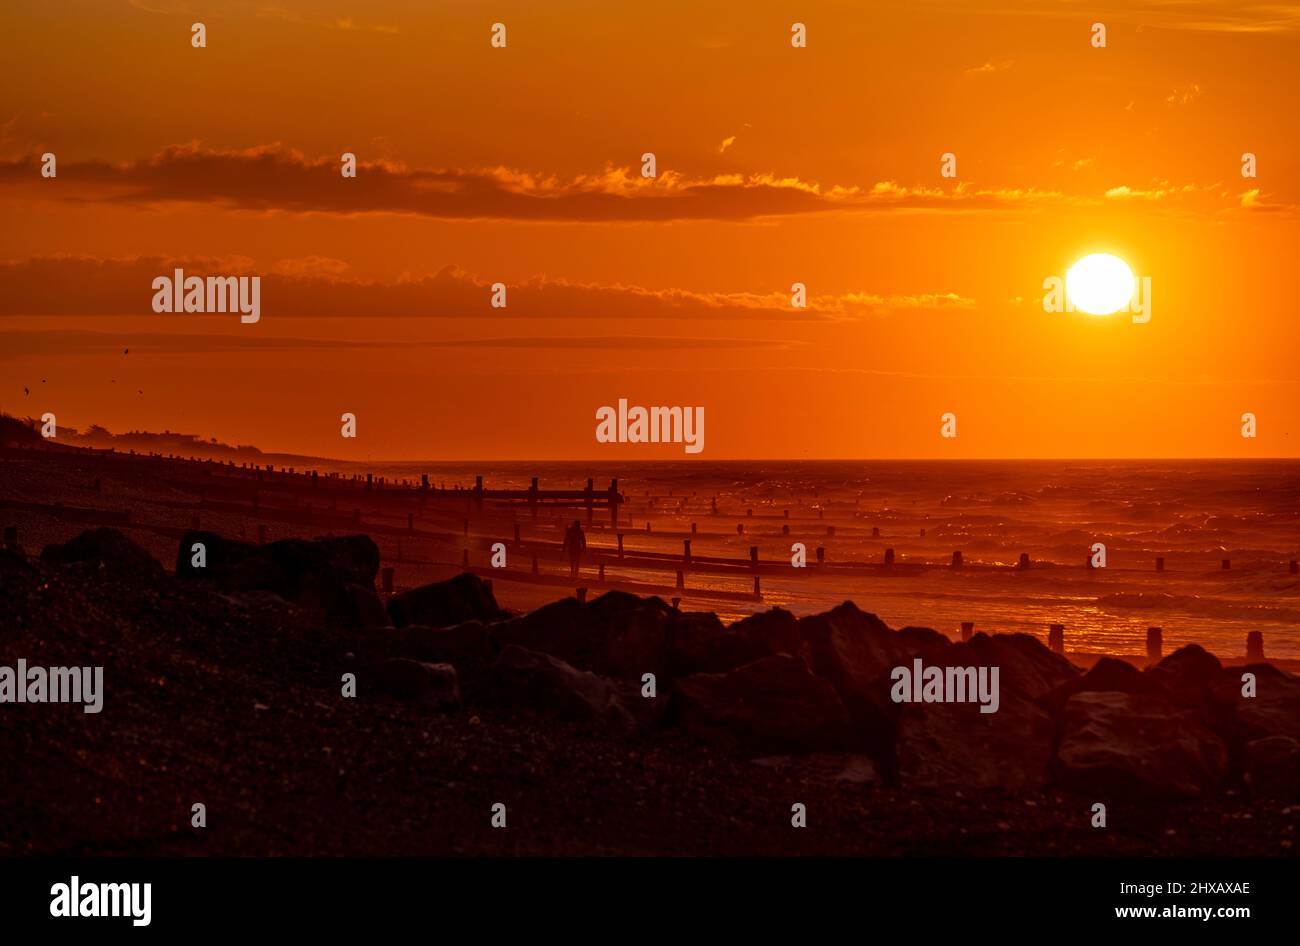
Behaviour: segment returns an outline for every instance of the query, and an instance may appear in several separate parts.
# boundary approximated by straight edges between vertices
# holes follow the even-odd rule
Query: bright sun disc
[[[1135,290],[1135,278],[1129,266],[1122,260],[1110,254],[1099,253],[1089,255],[1076,262],[1069,270],[1066,277],[1066,293],[1075,308],[1093,315],[1110,315],[1128,304]]]

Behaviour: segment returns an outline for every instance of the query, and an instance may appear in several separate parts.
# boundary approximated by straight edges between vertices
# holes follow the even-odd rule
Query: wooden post
[[[961,622],[961,640],[965,642],[969,641],[973,635],[974,622]]]
[[[536,519],[538,515],[538,491],[539,477],[532,477],[529,492],[530,493],[528,501],[530,506],[532,518]]]
[[[481,513],[484,505],[484,494],[483,477],[480,475],[476,475],[474,491],[475,491],[474,504],[477,512]]]
[[[737,534],[744,534],[744,523],[738,523],[736,527]]]
[[[1296,574],[1300,573],[1300,560],[1293,559],[1289,561],[1289,570],[1290,574]]]
[[[612,479],[609,491],[609,501],[611,516],[611,529],[617,529],[618,525],[618,513],[619,497],[617,487],[618,483],[618,479]]]
[[[698,530],[698,526],[697,522],[691,522],[691,534],[696,535]],[[1293,561],[1293,565],[1295,564]]]
[[[1156,561],[1156,572],[1163,572],[1165,569],[1165,561],[1164,557],[1157,557],[1155,561]]]
[[[887,567],[894,565],[895,556],[893,548],[886,548],[884,555],[884,565]]]
[[[824,565],[825,561],[825,548],[819,545],[816,549],[816,556],[818,565]]]
[[[880,532],[879,527],[872,527],[872,538],[880,538]]]
[[[605,565],[602,561],[598,566],[598,578],[599,582],[604,583],[605,579]]]
[[[1030,564],[1029,553],[1021,552],[1019,558],[1017,568],[1023,570],[1028,568]]]
[[[1265,660],[1263,641],[1263,636],[1261,631],[1250,631],[1247,636],[1246,653],[1247,660],[1254,662],[1261,662]]]
[[[1221,570],[1230,570],[1231,566],[1229,559],[1223,559],[1221,562]]]
[[[691,539],[683,539],[684,548],[683,559],[687,565],[691,562]]]
[[[1049,630],[1049,648],[1052,652],[1063,655],[1065,653],[1064,642],[1064,624],[1051,624]]]
[[[384,593],[391,594],[393,590],[393,585],[394,569],[391,567],[383,567],[381,571],[382,588]]]
[[[585,603],[588,589],[584,587],[580,587],[576,589],[576,596],[579,603]]]
[[[790,533],[790,528],[788,524],[782,524],[782,535],[787,537]]]
[[[836,533],[834,524],[827,527],[826,533],[828,537],[834,537]]]
[[[620,532],[617,536],[617,550],[618,558],[622,559],[624,556],[624,535]]]
[[[676,572],[676,588],[680,590],[684,588],[684,573],[681,569]]]
[[[762,595],[761,596],[760,576],[754,576],[753,585],[753,595],[755,599],[761,599]]]
[[[586,508],[589,527],[592,524],[594,515],[594,478],[587,478],[584,494],[584,500]]]
[[[759,548],[755,546],[751,546],[749,550],[750,554],[750,563],[752,568],[757,568],[759,563]]]
[[[681,600],[683,600],[679,597],[673,597],[671,600],[671,605],[674,610],[679,609]]]
[[[1162,629],[1159,627],[1149,627],[1147,633],[1147,651],[1148,661],[1154,663],[1160,661],[1162,654]]]
[[[958,568],[962,566],[963,562],[963,556],[961,550],[957,550],[952,553],[951,568]]]
[[[784,518],[789,519],[790,515],[790,511],[787,507],[787,509],[784,509]]]
[[[463,533],[465,536],[469,536],[470,524],[470,520],[467,518],[463,518]]]
[[[514,536],[513,543],[517,548],[521,543],[521,536],[520,525],[516,522],[513,526],[513,532]]]

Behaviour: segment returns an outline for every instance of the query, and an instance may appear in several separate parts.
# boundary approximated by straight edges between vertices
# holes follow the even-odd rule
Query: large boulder
[[[1117,658],[1102,656],[1084,674],[1069,679],[1048,696],[1042,703],[1052,712],[1059,714],[1070,697],[1082,692],[1115,692],[1141,694],[1156,696],[1162,695],[1163,689],[1159,683],[1127,661]]]
[[[257,553],[259,546],[247,542],[226,538],[210,531],[188,530],[183,534],[178,546],[174,572],[179,577],[206,579],[220,582],[228,577],[232,568],[241,562]],[[195,557],[201,552],[203,565],[199,567],[195,565]]]
[[[1227,745],[1203,723],[1201,714],[1158,696],[1114,691],[1080,692],[1065,702],[1056,761],[1060,783],[1075,790],[1123,797],[1172,798],[1198,797],[1217,788],[1227,775],[1228,758]]]
[[[1037,791],[1045,786],[1050,778],[1054,726],[1048,714],[1017,691],[1000,688],[998,711],[982,714],[977,703],[906,703],[897,718],[895,762],[899,784],[911,788],[956,788],[974,790]]]
[[[163,567],[151,554],[116,529],[99,528],[85,531],[66,543],[47,545],[41,554],[41,560],[47,564],[63,566],[82,564],[106,571],[118,576],[127,576],[143,581],[160,579],[165,573]]]
[[[657,597],[643,598],[623,592],[608,592],[585,605],[572,597],[553,602],[525,615],[494,625],[492,635],[503,645],[514,644],[548,654],[581,669],[626,680],[638,679],[647,671],[665,680],[670,676],[673,626],[679,614]]]
[[[446,628],[432,628],[422,625],[414,625],[386,630],[378,638],[389,654],[423,661],[442,662],[458,665],[485,662],[495,658],[497,647],[489,631],[480,621],[470,621]]]
[[[446,627],[472,620],[490,622],[502,619],[507,614],[498,606],[489,582],[471,573],[463,573],[448,580],[418,587],[394,596],[388,601],[388,609],[394,625],[400,627],[417,624],[433,627]]]
[[[1300,741],[1289,736],[1275,735],[1251,741],[1244,746],[1242,757],[1243,772],[1246,783],[1255,794],[1265,796],[1276,796],[1290,801],[1300,797]]]
[[[1209,686],[1211,707],[1236,750],[1235,757],[1246,782],[1254,792],[1291,798],[1300,797],[1300,757],[1300,678],[1267,663],[1223,669]]]
[[[622,735],[630,735],[636,730],[636,721],[620,700],[614,684],[598,675],[578,669],[554,657],[510,643],[502,649],[491,671],[499,698],[513,704],[556,713],[564,717],[592,722]]]
[[[849,601],[829,612],[802,619],[798,624],[801,637],[806,642],[810,665],[814,673],[831,683],[856,724],[878,733],[886,728],[886,716],[878,688],[872,688],[875,683],[910,656],[912,652],[904,641],[875,615],[863,612]]]
[[[365,592],[372,593],[379,564],[379,549],[368,536],[320,537],[312,540],[286,539],[258,546],[226,539],[213,533],[190,530],[183,535],[177,552],[177,576],[212,581],[222,591],[233,595],[267,591],[319,615],[325,622],[351,627],[375,626],[380,619]],[[206,564],[200,568],[193,565],[195,543],[203,544]]]
[[[721,673],[773,654],[784,654],[808,659],[808,647],[800,634],[797,619],[790,612],[780,608],[774,608],[768,611],[751,615],[725,628],[713,613],[681,614],[674,619],[672,638],[672,663],[675,673],[682,676],[698,673]]]
[[[366,679],[376,688],[399,699],[438,709],[450,709],[459,706],[461,701],[458,676],[454,667],[444,663],[432,663],[400,658],[393,658],[381,662],[374,666]]]
[[[393,626],[384,604],[372,589],[358,584],[346,584],[345,589],[350,605],[351,613],[347,622],[349,626],[364,628],[388,628]]]
[[[765,657],[725,673],[692,675],[676,681],[676,701],[682,722],[689,730],[709,737],[720,737],[752,747],[800,750],[845,747],[851,740],[848,714],[832,684],[812,674],[801,658],[780,654]]]
[[[1218,659],[1198,645],[1193,644],[1182,647],[1164,658],[1157,664],[1147,669],[1146,674],[1165,691],[1166,696],[1173,702],[1182,706],[1200,709],[1205,708],[1209,699],[1209,690],[1211,685],[1221,673],[1222,667]]]

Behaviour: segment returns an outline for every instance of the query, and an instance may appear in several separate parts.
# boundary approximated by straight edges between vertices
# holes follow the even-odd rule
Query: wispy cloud
[[[662,320],[771,321],[806,322],[854,319],[895,310],[947,310],[973,307],[974,301],[949,292],[883,295],[862,292],[809,297],[807,308],[793,309],[789,293],[707,293],[675,288],[655,289],[617,284],[605,285],[539,278],[507,286],[507,307],[491,308],[492,283],[451,265],[432,273],[385,283],[348,277],[335,261],[316,257],[278,262],[262,273],[249,258],[108,258],[62,256],[0,261],[0,315],[152,315],[152,279],[181,267],[187,275],[261,275],[263,313],[277,316],[462,318],[501,321],[519,319]]]

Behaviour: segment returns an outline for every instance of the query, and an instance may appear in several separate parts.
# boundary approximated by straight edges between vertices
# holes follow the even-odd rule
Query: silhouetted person
[[[586,548],[585,536],[579,520],[574,520],[572,526],[566,529],[563,544],[563,551],[567,552],[570,561],[571,577],[575,577],[578,575],[581,558]]]

